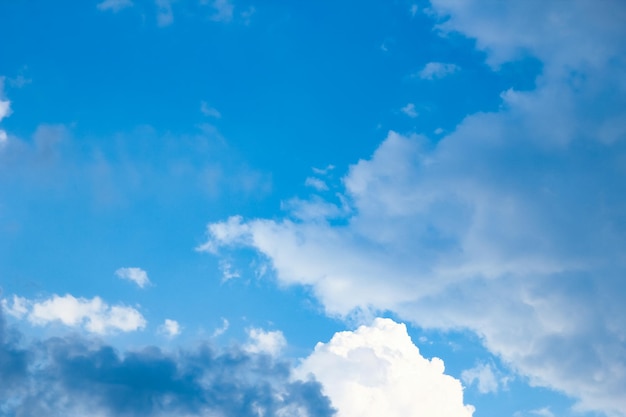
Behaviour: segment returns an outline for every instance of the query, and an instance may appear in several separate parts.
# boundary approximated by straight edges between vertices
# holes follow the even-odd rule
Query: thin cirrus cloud
[[[438,329],[467,328],[479,335],[488,349],[533,384],[553,388],[576,398],[576,409],[601,411],[610,416],[626,416],[626,374],[617,370],[626,368],[626,312],[623,301],[624,277],[626,177],[622,162],[626,156],[626,106],[623,83],[624,47],[626,9],[617,2],[595,3],[583,1],[547,4],[548,10],[537,15],[538,2],[484,3],[433,1],[433,11],[444,18],[438,28],[444,33],[459,32],[474,39],[493,67],[528,54],[542,61],[543,71],[535,89],[502,91],[500,110],[469,115],[440,141],[420,135],[390,132],[371,158],[354,163],[343,178],[345,201],[349,201],[350,210],[317,211],[333,215],[305,220],[232,218],[208,225],[208,241],[200,247],[218,253],[230,248],[251,247],[269,259],[280,283],[304,285],[312,289],[329,314],[347,316],[358,310],[391,310],[419,326]],[[441,75],[433,65],[423,76],[435,78]],[[603,112],[589,112],[594,103],[605,103]],[[549,16],[564,16],[557,29]],[[315,198],[308,205],[333,203]],[[576,84],[571,82],[572,70],[579,74]],[[344,217],[339,224],[332,222],[334,216]]]
[[[10,302],[5,299],[2,300],[2,307],[9,314],[17,318],[26,318],[32,325],[42,326],[57,323],[73,328],[81,328],[90,333],[101,335],[118,332],[129,332],[143,329],[146,325],[146,321],[142,314],[134,308],[123,305],[109,305],[98,296],[91,299],[79,298],[67,294],[63,296],[54,295],[50,298],[40,301],[34,301],[22,297],[14,296]]]
[[[148,275],[146,271],[140,268],[136,267],[123,267],[125,268],[120,268],[115,271],[115,275],[121,279],[128,280],[135,283],[138,287],[143,288],[151,284]]]
[[[36,340],[28,344],[18,343],[19,335],[14,329],[8,329],[0,308],[0,398],[3,415],[62,415],[69,416],[90,415],[102,417],[125,416],[161,416],[222,415],[248,417],[263,415],[325,417],[335,415],[329,400],[322,392],[320,384],[315,381],[291,381],[289,363],[267,359],[266,355],[249,354],[236,348],[217,351],[205,344],[193,350],[180,350],[176,353],[170,353],[153,346],[141,350],[120,352],[111,346],[77,336]]]
[[[416,76],[422,79],[431,80],[443,78],[456,72],[460,70],[460,69],[457,65],[449,63],[433,62],[425,64],[424,68],[417,73]]]
[[[98,3],[96,7],[100,10],[104,11],[109,10],[113,12],[117,12],[123,9],[134,6],[132,0],[105,0],[100,3]]]
[[[368,326],[361,326],[357,330],[336,333],[328,343],[318,343],[313,353],[301,362],[295,373],[301,378],[312,375],[323,384],[324,391],[338,410],[337,417],[377,417],[381,416],[396,417],[413,416],[448,417],[472,417],[474,406],[463,404],[463,388],[460,381],[444,373],[444,363],[440,358],[425,359],[408,336],[405,325],[386,319],[377,318]]]

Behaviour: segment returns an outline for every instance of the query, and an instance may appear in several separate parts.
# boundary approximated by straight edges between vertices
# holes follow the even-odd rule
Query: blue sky
[[[213,0],[126,0],[37,2],[0,2],[0,415],[197,416],[470,416],[483,417],[626,416],[626,122],[626,8],[618,1],[424,1],[308,2]]]

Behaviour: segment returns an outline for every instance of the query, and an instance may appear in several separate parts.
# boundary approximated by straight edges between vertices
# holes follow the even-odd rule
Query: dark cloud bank
[[[251,355],[235,349],[218,352],[207,345],[194,350],[167,353],[155,347],[146,348],[140,351],[121,354],[112,347],[80,337],[53,338],[24,345],[18,331],[7,326],[0,308],[0,415],[9,417],[62,416],[216,416],[248,416],[313,417],[334,415],[329,399],[321,393],[321,385],[314,381],[291,381],[290,376],[290,365],[262,355]]]

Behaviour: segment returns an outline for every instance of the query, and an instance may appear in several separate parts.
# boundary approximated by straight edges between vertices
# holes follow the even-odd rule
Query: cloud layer
[[[471,329],[483,338],[486,347],[535,384],[554,388],[577,398],[581,409],[601,410],[612,416],[626,415],[626,310],[622,302],[626,289],[626,168],[626,94],[624,48],[626,8],[619,2],[591,2],[551,3],[522,1],[490,4],[434,0],[432,11],[444,21],[438,27],[444,33],[456,31],[474,39],[493,67],[528,55],[543,61],[543,71],[530,91],[503,90],[499,111],[468,115],[453,132],[440,140],[419,135],[390,132],[372,156],[353,164],[343,179],[345,207],[327,208],[334,203],[317,198],[306,202],[309,211],[319,215],[304,217],[295,212],[280,220],[231,218],[208,226],[209,239],[203,248],[215,252],[228,247],[253,247],[270,260],[280,282],[309,286],[330,314],[346,316],[356,309],[390,309],[420,326],[445,329],[461,327]]]
[[[330,416],[334,413],[327,398],[321,394],[319,382],[290,381],[290,369],[288,364],[274,361],[267,356],[249,354],[239,350],[218,352],[205,345],[193,350],[168,353],[154,347],[121,353],[108,345],[80,338],[53,338],[24,345],[19,334],[7,328],[0,312],[0,414],[7,416],[34,416],[38,415],[75,417],[87,415],[100,417],[125,416],[207,416],[215,417],[238,416]]]

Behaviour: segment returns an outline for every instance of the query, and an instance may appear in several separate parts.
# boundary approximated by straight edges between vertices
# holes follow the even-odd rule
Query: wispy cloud
[[[456,64],[436,62],[431,62],[426,64],[424,68],[417,73],[416,76],[423,79],[430,80],[443,78],[456,72],[461,69]]]
[[[172,2],[175,0],[155,0],[157,11],[157,26],[163,27],[171,25],[174,21],[174,17],[172,7]]]
[[[312,177],[307,177],[305,181],[305,185],[309,187],[311,187],[317,190],[318,191],[323,191],[328,190],[328,187],[326,183],[322,180],[318,178]]]
[[[202,114],[206,116],[216,118],[218,119],[222,117],[221,113],[216,109],[213,107],[209,106],[206,102],[202,101],[201,103],[201,107],[200,109]]]
[[[99,9],[103,11],[108,10],[115,12],[117,12],[123,9],[134,6],[132,0],[105,0],[95,6]]]
[[[213,0],[210,4],[215,12],[210,18],[212,20],[218,22],[230,22],[233,18],[234,6],[230,0]]]
[[[414,103],[408,103],[407,105],[401,108],[402,113],[406,115],[411,118],[416,118],[418,115],[417,111],[416,111]]]

